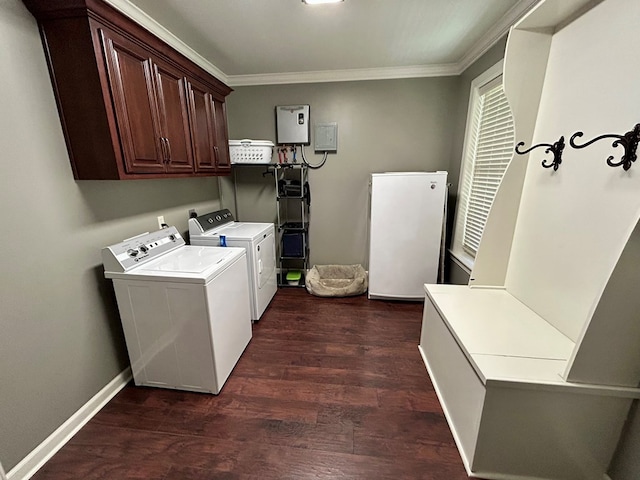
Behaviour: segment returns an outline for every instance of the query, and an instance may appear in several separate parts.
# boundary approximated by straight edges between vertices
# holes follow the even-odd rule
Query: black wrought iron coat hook
[[[629,170],[632,164],[637,158],[637,148],[640,141],[640,124],[636,124],[634,128],[623,135],[611,134],[607,134],[599,136],[581,145],[575,143],[576,138],[583,136],[583,132],[579,131],[572,135],[569,142],[572,147],[578,149],[584,148],[602,139],[611,138],[615,139],[612,144],[612,147],[623,146],[625,152],[620,161],[614,162],[614,156],[609,156],[606,161],[609,166],[614,167],[622,166],[625,171]]]
[[[556,171],[562,162],[562,155],[565,145],[564,136],[561,136],[557,142],[550,144],[543,143],[535,145],[524,151],[519,150],[520,147],[524,146],[525,142],[519,142],[515,148],[516,153],[523,155],[528,153],[537,148],[546,147],[545,154],[553,153],[553,161],[549,163],[547,159],[543,159],[542,164],[543,168],[549,168],[553,167],[553,170]]]

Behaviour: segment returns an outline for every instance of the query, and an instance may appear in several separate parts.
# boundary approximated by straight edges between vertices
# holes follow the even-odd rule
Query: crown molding
[[[463,57],[457,62],[458,74],[462,73],[478,59],[509,31],[512,25],[516,23],[522,18],[538,4],[541,0],[521,0],[510,9],[489,31],[485,33]]]
[[[223,82],[228,84],[228,76],[214,65],[194,50],[138,7],[126,0],[103,0],[108,4],[158,37],[193,62]]]
[[[439,65],[432,65],[363,69],[353,69],[318,71],[244,75],[228,75],[229,87],[283,84],[316,83],[352,81],[377,80],[445,76],[459,75],[457,64],[443,64]]]
[[[377,68],[278,73],[268,74],[227,75],[143,11],[128,0],[104,0],[110,5],[157,36],[192,61],[231,87],[284,84],[317,83],[430,77],[451,76],[459,75],[478,59],[509,31],[510,27],[527,14],[541,0],[521,0],[515,5],[456,63],[448,64]]]

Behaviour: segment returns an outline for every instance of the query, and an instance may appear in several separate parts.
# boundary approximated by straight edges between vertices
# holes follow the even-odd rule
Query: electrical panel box
[[[276,128],[277,142],[280,145],[293,144],[303,144],[308,145],[310,142],[310,127],[309,125],[310,105],[291,105],[289,106],[275,106],[276,116]]]
[[[337,122],[332,122],[330,123],[324,123],[316,124],[314,130],[314,150],[317,152],[337,152]]]

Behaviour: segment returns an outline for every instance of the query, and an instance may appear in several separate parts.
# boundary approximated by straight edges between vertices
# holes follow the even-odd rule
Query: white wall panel
[[[610,141],[601,141],[582,151],[566,146],[562,164],[557,172],[539,166],[545,150],[539,149],[530,156],[506,283],[509,291],[575,341],[600,295],[637,219],[637,212],[640,207],[640,166],[636,165],[627,172],[606,165],[605,160],[610,154],[621,155],[621,148],[613,149]],[[606,133],[624,133],[640,121],[640,91],[637,87],[637,63],[628,60],[629,47],[640,42],[640,3],[623,0],[609,0],[598,5],[553,36],[548,65],[533,142],[553,143],[563,134],[567,140],[577,130],[585,132],[584,140]]]

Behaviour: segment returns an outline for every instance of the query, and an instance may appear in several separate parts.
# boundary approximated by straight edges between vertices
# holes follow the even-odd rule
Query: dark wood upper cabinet
[[[193,83],[189,83],[188,88],[190,99],[191,128],[193,143],[194,159],[196,171],[203,172],[216,172],[216,167],[215,148],[214,125],[213,112],[210,94],[205,87]]]
[[[99,28],[105,54],[111,95],[113,102],[125,167],[127,173],[161,173],[165,171],[166,155],[161,130],[158,108],[154,88],[154,73],[149,53],[134,43],[116,34]]]
[[[231,168],[228,137],[228,132],[226,112],[226,105],[223,100],[213,99],[215,128],[216,136],[216,146],[217,164],[219,172],[229,172]]]
[[[224,100],[220,101],[219,97],[209,91],[203,84],[189,83],[188,87],[190,99],[191,127],[196,172],[216,172],[220,174],[228,173],[230,169],[226,115],[224,108]]]
[[[22,0],[38,21],[75,179],[131,179],[229,174],[228,137],[224,102],[231,89],[147,31],[100,0]]]
[[[193,161],[191,145],[191,136],[189,123],[186,90],[186,79],[179,72],[167,67],[155,63],[154,67],[157,84],[156,94],[158,101],[161,123],[161,135],[165,143],[167,171],[176,172],[193,172]]]

